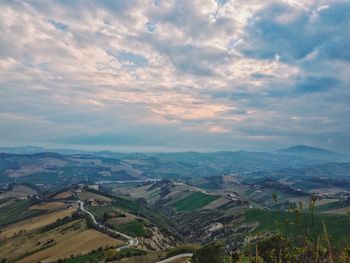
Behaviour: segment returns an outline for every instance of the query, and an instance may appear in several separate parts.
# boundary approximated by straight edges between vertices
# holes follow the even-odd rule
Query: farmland
[[[59,211],[50,213],[51,214],[42,215],[32,218],[18,222],[19,223],[12,224],[6,228],[1,231],[0,236],[0,240],[6,237],[7,238],[11,237],[16,234],[25,231],[29,231],[31,230],[40,228],[47,225],[55,222],[56,220],[64,218],[71,215],[77,209],[73,208],[63,210]]]
[[[95,230],[88,229],[85,220],[77,219],[62,225],[43,231],[39,229],[35,229],[22,232],[15,236],[9,239],[4,243],[0,245],[0,258],[11,260],[17,260],[21,259],[21,262],[31,262],[46,261],[70,256],[72,254],[76,254],[81,253],[85,254],[101,246],[117,246],[123,243]]]
[[[131,236],[136,237],[146,237],[152,234],[151,233],[151,232],[145,228],[144,222],[141,220],[133,220],[126,223],[120,224],[116,224],[114,227],[116,230]]]
[[[195,192],[184,198],[172,204],[172,206],[176,211],[180,212],[184,212],[196,210],[200,209],[205,206],[219,198],[221,196],[218,196],[210,195],[199,192]]]
[[[9,204],[0,208],[0,226],[2,226],[32,217],[40,215],[45,213],[46,212],[42,210],[28,209],[33,205],[37,202],[37,201],[29,199],[27,200],[23,200],[13,201],[9,202]]]
[[[56,260],[60,258],[66,258],[72,255],[82,254],[86,254],[92,250],[100,247],[113,246],[118,246],[123,243],[114,239],[110,237],[95,230],[89,229],[90,230],[85,230],[78,234],[67,238],[64,241],[60,242],[49,248],[34,254],[23,260],[23,263],[36,262],[40,261],[44,262],[48,259],[52,260]]]

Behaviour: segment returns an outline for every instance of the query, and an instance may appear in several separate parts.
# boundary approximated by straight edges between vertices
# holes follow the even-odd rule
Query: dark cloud
[[[311,10],[301,9],[284,4],[273,4],[263,9],[253,16],[250,22],[247,26],[246,31],[248,36],[246,40],[247,47],[242,47],[243,53],[249,56],[265,59],[273,59],[278,55],[283,62],[294,63],[305,58],[315,52],[315,59],[325,59],[350,60],[350,49],[346,47],[349,45],[350,37],[350,33],[349,29],[350,23],[350,5],[349,1],[332,1],[326,6],[315,7]]]

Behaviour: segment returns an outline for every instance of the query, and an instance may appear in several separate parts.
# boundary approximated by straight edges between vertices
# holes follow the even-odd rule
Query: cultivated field
[[[66,199],[72,196],[71,193],[70,193],[66,191],[62,192],[61,192],[57,194],[52,198],[56,199]]]
[[[12,190],[7,191],[2,194],[0,194],[0,199],[3,198],[14,198],[12,197],[20,198],[24,198],[30,195],[35,195],[39,193],[36,190],[24,185],[17,185],[19,186],[14,186]]]
[[[0,207],[0,226],[5,225],[6,225],[20,221],[29,218],[45,213],[45,211],[39,210],[29,210],[29,206],[30,207],[37,201],[33,200],[20,200],[16,201],[6,202],[6,206],[4,206]]]
[[[2,230],[0,234],[0,240],[4,239],[5,238],[9,238],[16,234],[20,233],[22,231],[28,231],[36,229],[52,223],[59,219],[63,218],[72,214],[77,209],[73,208],[69,208],[64,210],[55,212],[45,215],[39,216],[29,219],[20,222],[9,226]]]
[[[5,259],[11,262],[23,262],[32,263],[41,261],[44,262],[51,262],[61,258],[69,257],[72,253],[74,255],[87,253],[94,249],[109,245],[114,246],[118,246],[122,244],[122,242],[112,238],[95,230],[87,229],[86,222],[82,219],[78,219],[45,231],[41,229],[36,229],[23,232],[9,239],[5,242],[0,244],[0,259]]]
[[[46,203],[42,203],[34,205],[29,208],[31,210],[45,210],[49,211],[50,210],[54,210],[62,208],[66,205],[65,204],[61,202],[44,202]]]
[[[104,201],[108,202],[112,201],[110,197],[109,199],[108,197],[93,193],[91,192],[86,191],[78,193],[79,198],[82,200],[86,200],[93,199],[99,201]]]
[[[20,262],[26,263],[39,262],[51,262],[59,259],[60,258],[67,258],[71,255],[85,254],[89,252],[94,249],[98,249],[99,247],[114,246],[118,246],[122,244],[122,242],[112,238],[95,230],[90,229],[82,232],[76,235],[72,236],[57,244],[47,249],[34,254],[28,257]]]
[[[179,200],[171,205],[177,211],[191,211],[200,209],[219,198],[221,197],[219,196],[210,195],[199,192],[195,192],[184,198]]]

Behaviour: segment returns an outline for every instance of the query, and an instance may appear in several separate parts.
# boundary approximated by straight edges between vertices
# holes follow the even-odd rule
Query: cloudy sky
[[[350,153],[350,1],[284,0],[183,0],[47,1],[4,1],[0,5],[0,146],[31,145],[120,150],[176,150],[268,150],[300,144],[317,146]]]

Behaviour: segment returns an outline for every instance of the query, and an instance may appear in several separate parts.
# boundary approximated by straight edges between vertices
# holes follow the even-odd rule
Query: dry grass
[[[110,262],[121,263],[119,262],[128,263],[152,263],[160,261],[165,255],[165,252],[159,251],[155,252],[149,252],[145,255],[141,256],[137,256],[128,258],[123,258],[116,261],[112,261]]]
[[[222,197],[220,198],[216,200],[215,200],[204,207],[202,208],[205,209],[215,209],[231,201],[231,200],[225,197]]]
[[[46,202],[48,203],[43,203],[31,206],[29,209],[33,210],[53,210],[61,208],[62,208],[66,205],[62,202]]]
[[[72,196],[71,193],[64,191],[65,192],[61,192],[55,195],[53,198],[58,199],[66,199]]]
[[[333,214],[346,215],[350,214],[350,207],[345,207],[341,208],[330,210],[323,212],[324,213],[329,214]]]
[[[122,244],[122,242],[112,238],[95,230],[90,229],[84,231],[65,240],[47,249],[34,254],[28,257],[20,262],[26,263],[37,262],[51,262],[56,260],[60,258],[65,258],[71,255],[86,254],[92,250],[99,247],[112,246],[118,246]]]
[[[9,226],[2,230],[0,234],[0,240],[11,237],[17,233],[17,234],[22,231],[30,231],[44,226],[50,224],[54,222],[58,219],[63,218],[72,214],[72,213],[77,210],[75,208],[71,208],[64,210],[55,212],[45,215],[39,216],[26,220],[20,222]]]
[[[25,262],[29,263],[42,261],[43,262],[51,262],[55,261],[59,258],[69,257],[72,254],[84,254],[89,252],[93,249],[96,249],[101,246],[111,245],[114,246],[119,246],[123,242],[112,238],[95,230],[87,229],[85,220],[79,219],[45,232],[39,232],[36,230],[28,231],[20,234],[9,239],[4,243],[0,244],[0,259],[5,259],[10,262]]]
[[[100,195],[90,192],[80,192],[82,193],[78,193],[78,195],[81,200],[85,200],[94,199],[98,201],[104,201],[108,202],[112,201],[111,198],[110,198]]]
[[[19,186],[15,186],[12,190],[4,192],[3,194],[0,194],[0,198],[5,198],[20,197],[26,197],[29,195],[34,195],[39,193],[36,190],[26,186],[22,185],[17,185]]]

